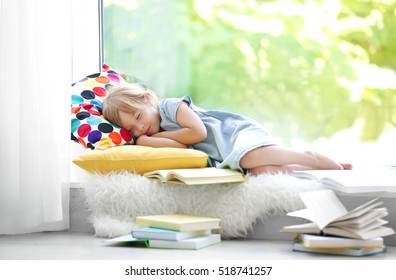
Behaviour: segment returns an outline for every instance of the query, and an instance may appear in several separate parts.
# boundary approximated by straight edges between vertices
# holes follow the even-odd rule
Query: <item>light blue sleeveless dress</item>
[[[185,96],[181,98],[168,98],[160,101],[159,109],[161,120],[160,127],[166,131],[176,130],[181,128],[176,119],[176,112],[181,102],[186,102],[189,106],[200,118],[204,124],[207,130],[207,138],[203,141],[196,144],[190,145],[190,148],[196,149],[206,153],[208,156],[208,165],[213,167],[222,168],[228,168],[245,172],[239,165],[240,159],[248,152],[256,148],[275,144],[270,134],[256,121],[247,117],[227,112],[207,110],[195,106],[189,96]]]

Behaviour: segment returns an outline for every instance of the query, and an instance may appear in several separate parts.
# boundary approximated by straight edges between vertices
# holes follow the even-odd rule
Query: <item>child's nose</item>
[[[144,134],[145,130],[144,129],[144,124],[140,124],[136,126],[137,127],[133,129],[132,133],[137,137],[138,137]]]

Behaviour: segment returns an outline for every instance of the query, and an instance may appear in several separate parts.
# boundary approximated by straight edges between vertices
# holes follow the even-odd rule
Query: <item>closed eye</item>
[[[133,116],[135,120],[139,120],[141,117],[141,112],[140,111],[136,111]]]

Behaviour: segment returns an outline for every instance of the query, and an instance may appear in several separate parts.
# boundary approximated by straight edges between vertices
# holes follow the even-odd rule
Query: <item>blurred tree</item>
[[[208,1],[188,0],[184,1],[170,0],[107,0],[105,7],[105,58],[107,63],[142,79],[155,88],[162,96],[178,96],[189,94],[198,105],[242,113],[253,117],[288,144],[295,138],[313,141],[320,137],[329,137],[341,130],[350,127],[363,118],[362,140],[375,140],[388,124],[396,125],[395,69],[396,59],[395,44],[395,0],[308,0],[274,0],[270,1],[250,0],[216,0]]]
[[[360,101],[361,109],[361,116],[364,120],[363,124],[362,135],[362,140],[376,140],[381,134],[387,123],[396,127],[396,81],[395,77],[396,65],[396,1],[392,0],[341,0],[342,5],[338,16],[339,22],[342,27],[336,35],[343,40],[360,47],[367,55],[367,63],[370,67],[366,65],[368,74],[362,77],[361,82],[364,86]]]
[[[196,11],[192,17],[193,46],[192,57],[192,95],[200,102],[208,106],[219,107],[247,114],[259,120],[278,136],[290,140],[298,136],[308,140],[314,140],[320,137],[329,137],[339,130],[350,127],[354,122],[357,114],[358,104],[352,101],[348,88],[339,82],[341,78],[348,80],[355,80],[353,65],[350,63],[353,46],[341,45],[336,40],[331,40],[320,30],[322,23],[317,23],[316,30],[311,32],[308,18],[313,10],[320,13],[319,4],[313,3],[309,5],[291,1],[286,6],[284,1],[275,1],[271,3],[255,1],[224,1],[219,4],[206,7],[209,11],[201,12],[199,7],[190,10]]]

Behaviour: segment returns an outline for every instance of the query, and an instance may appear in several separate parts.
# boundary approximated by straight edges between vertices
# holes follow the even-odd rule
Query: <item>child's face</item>
[[[160,118],[159,111],[149,103],[146,103],[143,107],[137,110],[133,113],[128,113],[123,111],[119,111],[119,115],[121,122],[121,126],[126,129],[132,132],[135,137],[140,137],[141,135],[145,135],[150,136],[160,131]]]

